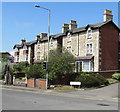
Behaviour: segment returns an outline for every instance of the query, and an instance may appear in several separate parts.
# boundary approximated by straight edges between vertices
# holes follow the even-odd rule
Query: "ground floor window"
[[[84,72],[88,72],[93,71],[93,61],[89,60],[79,60],[81,61],[76,61],[76,71],[78,72],[83,71]]]

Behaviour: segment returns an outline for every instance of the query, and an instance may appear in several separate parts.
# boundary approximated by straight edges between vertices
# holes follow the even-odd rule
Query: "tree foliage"
[[[31,64],[26,70],[27,78],[45,78],[45,70],[43,68],[42,64]]]
[[[62,53],[58,50],[60,49],[55,49],[57,50],[51,50],[49,54],[49,67],[48,65],[49,73],[49,77],[50,79],[54,79],[57,78],[58,75],[64,75],[72,73],[74,69],[74,64],[73,64],[75,61],[74,56],[66,50],[64,49],[63,48]]]
[[[13,71],[13,65],[9,62],[5,56],[4,57],[0,56],[0,78],[3,78],[5,74],[5,67],[6,65],[10,65],[10,73],[14,72]]]
[[[13,66],[14,70],[14,71],[19,72],[25,72],[25,71],[29,64],[27,63],[29,62],[21,62]]]

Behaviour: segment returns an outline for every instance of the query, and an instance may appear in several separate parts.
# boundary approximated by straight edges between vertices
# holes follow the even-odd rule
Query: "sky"
[[[48,28],[48,11],[47,11],[43,9],[34,7],[35,4],[37,4],[43,7],[47,8],[51,10],[51,17],[50,22],[51,34],[54,34],[61,33],[63,24],[65,23],[69,24],[70,20],[76,20],[79,28],[87,25],[90,24],[95,24],[101,22],[103,22],[103,17],[104,9],[107,9],[112,10],[113,15],[113,20],[117,26],[118,24],[118,2],[3,2],[2,5],[2,51],[6,51],[9,52],[13,51],[13,46],[16,44],[20,44],[20,40],[22,39],[26,39],[27,42],[32,41],[36,39],[36,35],[40,34],[42,32],[46,32],[47,34]]]

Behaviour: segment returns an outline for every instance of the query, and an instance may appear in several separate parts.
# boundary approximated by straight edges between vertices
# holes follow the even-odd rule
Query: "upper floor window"
[[[51,37],[50,41],[50,45],[52,48],[53,44],[53,39]]]
[[[92,38],[92,31],[90,27],[87,32],[87,37],[88,39]]]
[[[71,33],[70,32],[67,34],[68,42],[71,41]]]
[[[14,48],[16,49],[13,51],[18,52],[19,51],[18,48]]]
[[[92,54],[92,44],[87,44],[87,54]]]
[[[71,53],[72,51],[72,49],[70,45],[68,48],[67,46],[67,51]]]
[[[28,55],[27,54],[23,54],[23,61],[27,61],[28,59]]]
[[[40,43],[38,43],[37,48],[40,49]]]
[[[25,44],[23,47],[24,50],[27,50],[27,46]]]
[[[40,41],[41,40],[38,40],[37,45],[37,49],[40,49],[41,44]]]
[[[37,60],[40,60],[40,52],[37,52]]]
[[[19,62],[19,56],[15,56],[14,58],[14,62]]]

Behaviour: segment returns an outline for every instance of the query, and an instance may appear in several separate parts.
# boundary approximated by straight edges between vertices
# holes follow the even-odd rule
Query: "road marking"
[[[50,91],[48,94],[48,91],[44,92],[39,92],[41,91],[38,92],[25,90],[15,89],[7,88],[1,87],[3,88],[0,88],[1,89],[7,90],[18,91],[31,93],[35,94],[48,95],[55,96],[59,96],[71,98],[78,98],[90,100],[102,101],[116,102],[116,103],[120,102],[120,101],[113,101],[115,100],[113,99],[117,100],[115,99],[117,98],[112,98],[113,100],[100,99],[90,98],[84,98],[79,96],[75,96],[71,95],[71,96],[58,93],[55,94],[55,93],[50,94]],[[52,92],[52,91],[51,90],[51,92]]]

